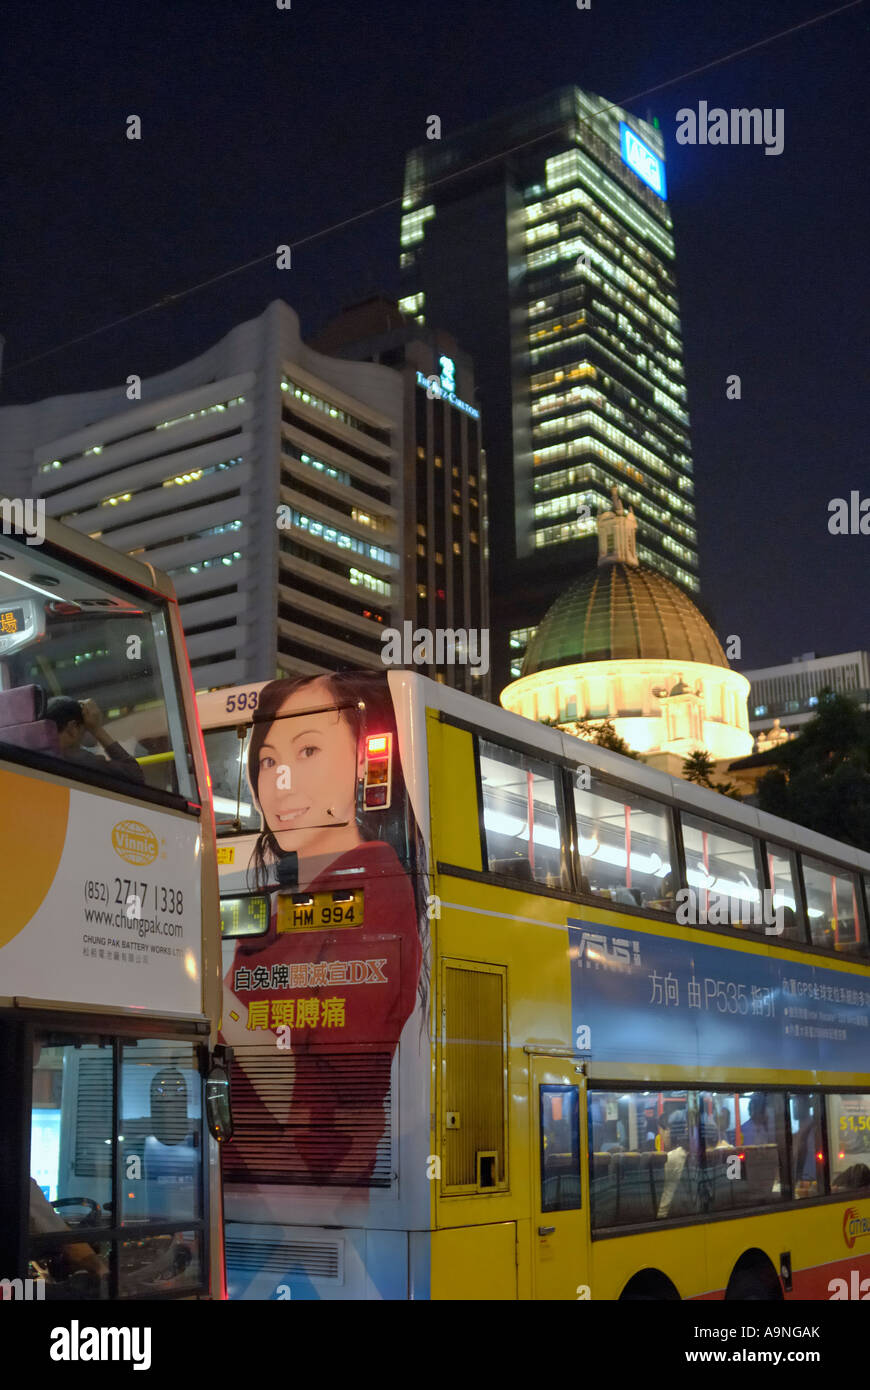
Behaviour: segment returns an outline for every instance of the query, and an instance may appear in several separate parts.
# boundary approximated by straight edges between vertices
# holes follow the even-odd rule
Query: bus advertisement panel
[[[201,882],[202,832],[198,821],[150,805],[134,811],[129,800],[99,797],[56,781],[37,780],[7,768],[0,771],[0,798],[11,813],[4,827],[3,848],[8,865],[14,866],[4,889],[4,913],[0,928],[0,970],[5,994],[99,1006],[109,998],[119,1007],[190,1015],[202,1008]]]
[[[398,1192],[399,1150],[416,1144],[422,1181],[427,1137],[423,1126],[400,1133],[397,1105],[403,1071],[412,1109],[428,1110],[418,1079],[427,1044],[428,917],[424,870],[425,800],[408,794],[421,744],[411,728],[410,701],[393,699],[402,679],[358,672],[272,681],[258,690],[256,707],[235,745],[244,770],[236,816],[232,817],[232,752],[228,753],[229,775],[212,772],[219,823],[238,825],[256,807],[259,833],[236,840],[221,869],[224,943],[224,995],[221,1037],[234,1048],[233,1099],[235,1140],[222,1155],[230,1296],[276,1297],[275,1260],[265,1261],[266,1246],[298,1250],[292,1297],[319,1296],[311,1282],[335,1257],[325,1227],[343,1224],[341,1296],[364,1297],[372,1280],[385,1297],[408,1280],[407,1210],[413,1190]],[[214,748],[214,730],[206,730],[206,747]]]

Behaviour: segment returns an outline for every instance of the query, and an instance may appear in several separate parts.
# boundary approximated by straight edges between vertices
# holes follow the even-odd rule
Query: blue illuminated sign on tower
[[[629,127],[624,121],[620,121],[620,140],[622,157],[625,163],[657,194],[664,199],[666,195],[665,164]]]

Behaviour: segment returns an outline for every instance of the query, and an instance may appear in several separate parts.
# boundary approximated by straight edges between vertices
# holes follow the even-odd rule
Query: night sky
[[[870,6],[866,2],[711,70],[631,101],[630,97],[833,8],[836,0],[658,0],[594,0],[588,12],[571,0],[475,0],[425,5],[396,0],[294,0],[288,12],[268,0],[124,0],[85,6],[20,0],[0,33],[4,172],[0,181],[0,331],[7,340],[0,405],[97,388],[174,367],[280,296],[296,309],[309,336],[344,305],[379,290],[397,294],[399,203],[406,150],[424,141],[426,116],[440,114],[444,134],[573,81],[660,123],[666,143],[693,438],[703,598],[721,637],[740,635],[745,670],[809,651],[832,653],[870,646],[866,583],[870,536],[830,536],[827,503],[856,489],[870,498],[867,434],[870,227],[865,122],[870,64]],[[785,149],[768,157],[761,146],[678,146],[674,113],[703,99],[711,106],[784,108]],[[292,272],[258,266],[16,371],[24,360],[384,202],[390,207],[294,250]],[[726,376],[742,376],[742,400],[725,400]],[[126,117],[141,116],[143,140],[126,140]]]

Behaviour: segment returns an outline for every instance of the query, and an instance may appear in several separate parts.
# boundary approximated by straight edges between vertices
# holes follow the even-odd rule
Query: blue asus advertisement
[[[652,1057],[662,1064],[764,1067],[775,1069],[866,1071],[870,1054],[870,990],[863,979],[852,974],[765,955],[676,940],[568,918],[572,998],[572,1026],[576,1048],[603,1062],[634,1062]]]

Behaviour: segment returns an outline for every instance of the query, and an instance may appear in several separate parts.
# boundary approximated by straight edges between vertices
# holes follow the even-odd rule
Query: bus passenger
[[[686,1112],[680,1109],[670,1114],[666,1141],[668,1148],[662,1193],[659,1203],[658,1214],[659,1219],[667,1218],[674,1195],[683,1173],[688,1155],[687,1141],[688,1137],[688,1128]]]
[[[145,780],[144,773],[135,758],[109,736],[103,726],[103,716],[94,701],[87,699],[81,702],[66,696],[57,696],[47,701],[46,716],[56,724],[62,757],[81,766],[104,772],[143,784]],[[81,744],[86,734],[92,735],[105,751],[106,759],[100,758],[82,748]]]
[[[766,1097],[765,1093],[754,1093],[749,1099],[749,1118],[742,1126],[742,1142],[746,1145],[761,1145],[774,1142],[769,1126],[767,1110]]]
[[[719,1148],[731,1148],[734,1144],[734,1134],[731,1128],[731,1116],[727,1105],[722,1105],[719,1109],[716,1117],[718,1140],[714,1147]]]

